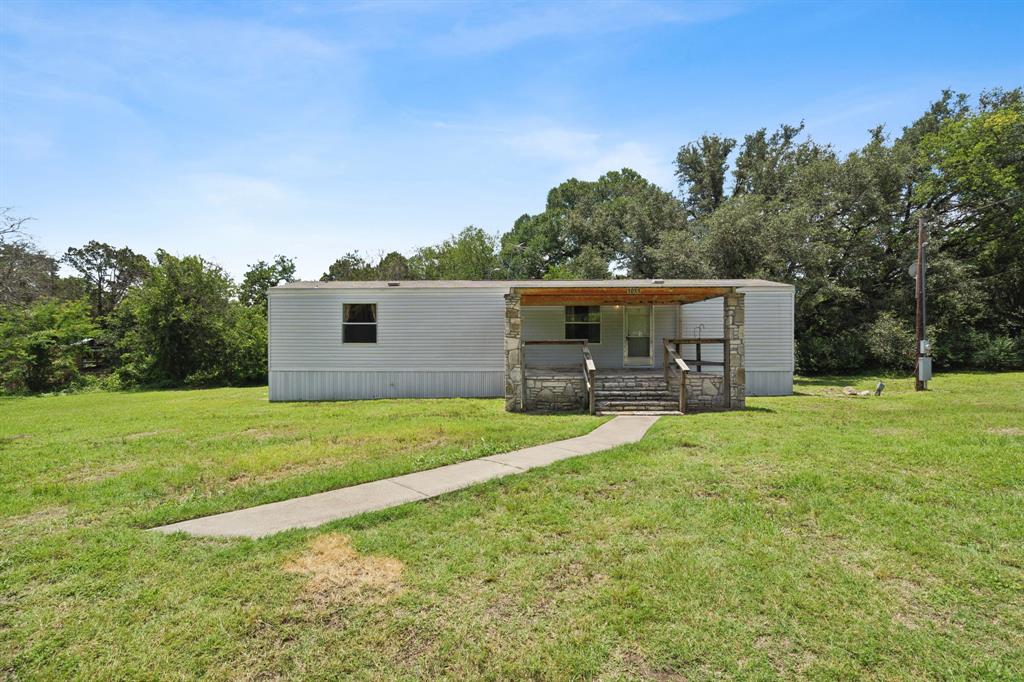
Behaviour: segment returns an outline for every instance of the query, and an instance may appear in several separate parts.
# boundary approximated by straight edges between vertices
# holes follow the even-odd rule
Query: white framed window
[[[344,344],[377,344],[377,305],[373,303],[345,303],[343,307],[342,340]]]
[[[601,306],[565,306],[565,339],[584,339],[593,344],[599,344],[601,340]]]

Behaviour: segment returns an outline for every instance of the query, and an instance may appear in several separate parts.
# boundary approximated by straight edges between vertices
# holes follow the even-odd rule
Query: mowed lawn
[[[751,399],[747,411],[662,418],[641,443],[563,462],[431,500],[257,541],[165,536],[144,530],[153,525],[347,485],[587,432],[600,418],[508,415],[498,400],[401,401],[319,404],[267,404],[265,388],[0,399],[0,677],[18,678],[486,678],[715,679],[730,678],[1024,679],[1024,373],[939,375],[928,393],[914,393],[909,380],[891,380],[882,398],[846,396],[843,385],[874,388],[869,378],[800,380],[794,397]]]

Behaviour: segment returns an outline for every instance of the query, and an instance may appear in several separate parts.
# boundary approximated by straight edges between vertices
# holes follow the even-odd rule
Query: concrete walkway
[[[343,488],[336,490],[162,526],[152,530],[165,533],[183,532],[200,536],[245,537],[257,538],[290,529],[315,527],[328,522],[436,496],[495,478],[516,474],[561,460],[608,449],[640,440],[658,418],[653,416],[620,415],[583,436],[445,466],[429,470]]]

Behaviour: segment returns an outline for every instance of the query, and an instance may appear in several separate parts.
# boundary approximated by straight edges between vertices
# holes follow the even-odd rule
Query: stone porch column
[[[524,379],[524,357],[522,339],[521,298],[517,291],[513,290],[505,296],[506,305],[504,347],[505,359],[505,411],[516,412],[523,411],[525,390]]]
[[[745,405],[745,355],[744,336],[745,320],[744,305],[745,294],[735,292],[724,296],[724,338],[726,339],[725,372],[727,383],[727,407],[734,409],[743,409]]]

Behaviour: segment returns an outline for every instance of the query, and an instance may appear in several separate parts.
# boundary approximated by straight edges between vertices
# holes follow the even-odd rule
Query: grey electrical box
[[[923,356],[918,358],[918,379],[921,381],[929,381],[932,377],[932,361],[931,357]]]

